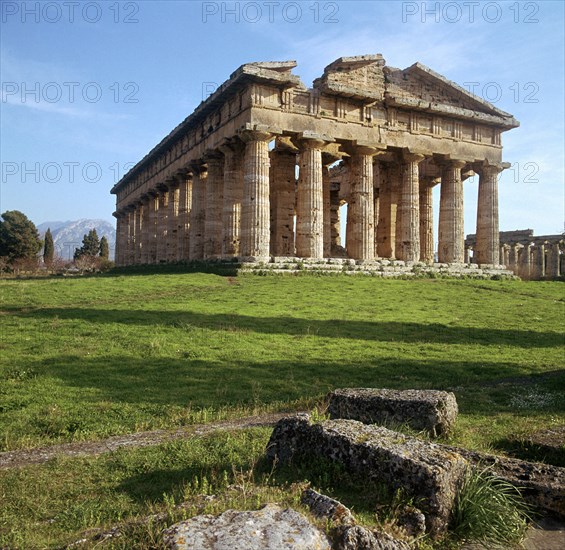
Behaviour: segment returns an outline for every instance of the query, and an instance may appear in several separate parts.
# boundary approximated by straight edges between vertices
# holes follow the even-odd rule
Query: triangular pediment
[[[416,63],[404,70],[388,67],[384,69],[387,77],[386,95],[391,98],[403,98],[409,100],[463,109],[503,118],[513,118],[510,114],[499,109],[489,102],[471,93],[467,90],[420,63]]]

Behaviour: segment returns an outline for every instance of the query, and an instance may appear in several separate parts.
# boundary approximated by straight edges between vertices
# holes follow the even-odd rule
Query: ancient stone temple
[[[381,54],[341,58],[328,65],[309,89],[292,72],[296,62],[262,62],[243,65],[205,101],[128,172],[111,190],[117,197],[117,230],[116,261],[118,265],[147,264],[187,260],[238,259],[242,261],[267,261],[274,257],[297,257],[307,259],[342,257],[368,262],[380,257],[410,262],[462,264],[466,261],[463,216],[463,184],[470,175],[479,174],[475,263],[499,266],[498,175],[508,165],[502,162],[501,133],[519,125],[513,117],[418,63],[403,70],[387,66]],[[439,233],[434,237],[432,187],[440,184]],[[340,206],[347,204],[345,248],[342,244]]]

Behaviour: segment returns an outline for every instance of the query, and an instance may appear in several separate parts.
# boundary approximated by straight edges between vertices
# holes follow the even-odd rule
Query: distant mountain
[[[37,228],[42,238],[49,227],[54,241],[56,253],[62,258],[66,260],[72,259],[75,249],[81,246],[84,235],[88,233],[91,229],[96,229],[99,238],[105,235],[108,240],[110,251],[110,259],[113,259],[114,254],[116,234],[115,225],[105,220],[97,219],[79,219],[81,220],[63,222],[59,221],[50,221],[39,224]]]

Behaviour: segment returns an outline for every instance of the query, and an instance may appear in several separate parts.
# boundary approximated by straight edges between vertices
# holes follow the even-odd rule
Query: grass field
[[[195,273],[145,274],[1,281],[0,452],[66,441],[87,440],[157,428],[168,428],[267,411],[309,409],[332,388],[349,386],[450,389],[457,397],[461,414],[451,443],[492,450],[507,449],[531,432],[565,422],[565,288],[564,283],[425,279],[410,281],[341,276],[228,277]],[[191,483],[200,470],[207,470],[217,493],[237,477],[230,463],[239,462],[243,472],[260,459],[269,430],[249,430],[237,435],[204,437],[199,445],[213,447],[213,451],[185,449],[181,443],[116,453],[93,459],[67,459],[0,473],[0,547],[50,547],[77,539],[85,529],[118,522],[159,509],[171,509],[170,503],[198,494]],[[255,507],[270,499],[298,499],[292,491],[254,480],[253,498],[241,505]],[[198,468],[204,457],[211,457],[205,468]],[[213,506],[229,506],[222,498]]]

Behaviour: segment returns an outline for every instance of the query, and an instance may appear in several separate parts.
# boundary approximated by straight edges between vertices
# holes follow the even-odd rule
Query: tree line
[[[3,212],[0,221],[0,269],[9,270],[19,265],[27,264],[32,268],[34,263],[36,268],[40,257],[40,252],[43,248],[43,262],[46,267],[52,267],[57,260],[53,238],[50,228],[48,228],[42,240],[34,223],[23,213],[16,210]],[[97,269],[109,267],[109,244],[106,237],[99,238],[95,229],[91,229],[83,238],[82,246],[75,250],[73,260],[76,266],[82,269]]]

